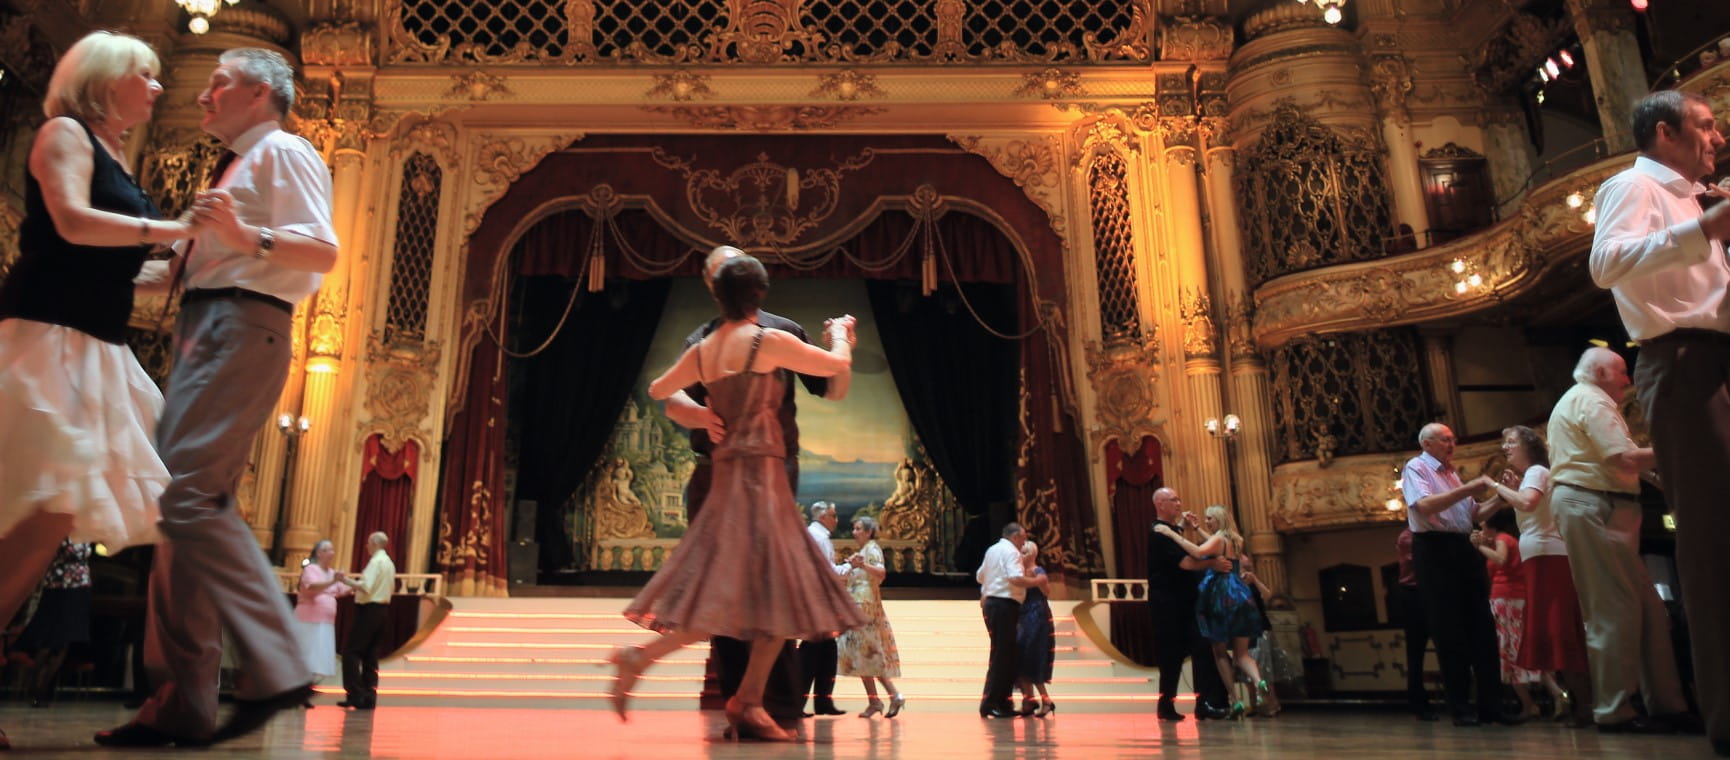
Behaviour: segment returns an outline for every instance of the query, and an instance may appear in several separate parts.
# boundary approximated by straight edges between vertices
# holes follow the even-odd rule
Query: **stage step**
[[[613,670],[605,660],[615,648],[648,641],[654,634],[624,619],[620,613],[629,600],[617,598],[454,598],[454,608],[442,626],[413,652],[380,667],[380,695],[396,704],[449,704],[452,700],[482,704],[493,701],[517,707],[539,705],[562,708],[609,709],[607,695]],[[904,675],[895,682],[920,709],[964,713],[976,708],[988,656],[988,644],[977,603],[970,600],[890,600],[884,605],[896,635]],[[1094,647],[1078,629],[1072,614],[1076,602],[1053,602],[1058,644],[1051,694],[1067,711],[1149,711],[1155,700],[1155,673],[1119,666]],[[695,645],[670,655],[644,675],[633,690],[634,709],[695,709],[703,683],[707,645]],[[846,709],[863,709],[866,700],[858,678],[839,677],[836,698]],[[321,692],[340,693],[340,688],[322,687]]]

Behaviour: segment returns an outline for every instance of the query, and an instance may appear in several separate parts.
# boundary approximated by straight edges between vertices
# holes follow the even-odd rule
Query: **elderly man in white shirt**
[[[1022,563],[1020,551],[1026,540],[1025,530],[1018,523],[1009,523],[1003,528],[1001,540],[988,549],[975,578],[981,585],[983,617],[990,637],[990,655],[983,699],[979,711],[982,718],[1009,718],[1017,716],[1011,700],[1011,690],[1016,679],[1018,668],[1017,628],[1026,588],[1034,583]]]
[[[845,715],[846,711],[838,709],[832,701],[838,662],[838,647],[836,638],[805,640],[800,643],[798,650],[804,694],[812,694],[813,708],[804,717]],[[807,530],[823,555],[834,568],[837,577],[844,575],[850,567],[845,564],[836,564],[832,534],[838,523],[835,503],[816,500],[810,507],[810,521]]]
[[[1730,597],[1723,579],[1730,574],[1730,530],[1725,529],[1721,502],[1730,489],[1730,275],[1724,242],[1730,238],[1730,202],[1703,211],[1697,197],[1708,190],[1700,183],[1715,170],[1716,155],[1726,147],[1709,104],[1698,95],[1662,90],[1639,100],[1633,108],[1632,130],[1641,155],[1630,168],[1605,181],[1596,195],[1597,220],[1589,271],[1599,286],[1611,289],[1629,336],[1641,343],[1633,382],[1649,423],[1665,497],[1677,520],[1677,552],[1682,596],[1690,626],[1698,699],[1714,751],[1730,758],[1730,650],[1722,643],[1730,637]]]

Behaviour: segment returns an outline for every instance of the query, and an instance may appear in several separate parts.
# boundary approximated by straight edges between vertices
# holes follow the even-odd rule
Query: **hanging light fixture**
[[[1331,25],[1338,25],[1343,19],[1343,10],[1346,0],[1296,0],[1301,3],[1313,2],[1316,6],[1322,10],[1324,20]]]
[[[231,6],[237,4],[240,0],[174,0],[191,18],[187,28],[194,34],[203,34],[209,31],[210,25],[209,19],[217,13],[224,3]]]

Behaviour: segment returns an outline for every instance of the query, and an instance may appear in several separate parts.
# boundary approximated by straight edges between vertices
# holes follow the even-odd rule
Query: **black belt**
[[[294,309],[293,304],[274,296],[237,287],[198,289],[185,290],[181,298],[181,305],[219,299],[236,299],[256,301],[280,310],[291,315]]]
[[[1611,501],[1638,502],[1639,498],[1637,494],[1632,494],[1589,488],[1569,483],[1557,481],[1554,485],[1562,486],[1596,495]]]

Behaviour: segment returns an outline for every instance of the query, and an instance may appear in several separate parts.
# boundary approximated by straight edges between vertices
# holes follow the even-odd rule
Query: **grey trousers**
[[[1622,723],[1637,715],[1629,700],[1635,692],[1641,693],[1649,714],[1659,715],[1686,712],[1671,640],[1669,618],[1638,553],[1641,513],[1637,500],[1612,500],[1604,494],[1557,483],[1551,497],[1551,507],[1569,553],[1571,571],[1582,607],[1594,700],[1594,720],[1600,724]]]
[[[157,434],[157,448],[172,478],[161,497],[163,544],[158,548],[150,580],[145,662],[156,690],[137,715],[138,722],[173,735],[191,738],[206,738],[216,729],[217,696],[223,629],[228,630],[244,678],[241,698],[254,699],[274,695],[311,682],[291,627],[290,609],[267,558],[236,508],[234,493],[246,465],[252,441],[276,403],[284,385],[291,355],[290,314],[257,301],[223,298],[185,304],[179,314],[175,340],[176,357]]]
[[[1676,542],[1681,595],[1688,618],[1697,698],[1710,739],[1730,743],[1730,605],[1730,520],[1725,519],[1724,500],[1730,492],[1730,334],[1702,331],[1678,331],[1642,344],[1634,377],[1639,402],[1644,406],[1652,435],[1665,497],[1677,521]]]

